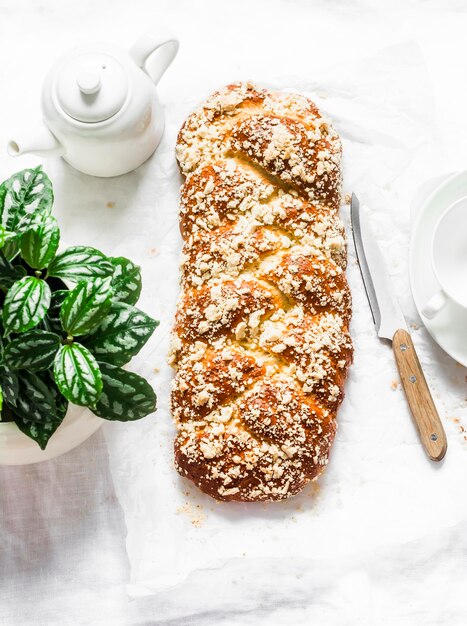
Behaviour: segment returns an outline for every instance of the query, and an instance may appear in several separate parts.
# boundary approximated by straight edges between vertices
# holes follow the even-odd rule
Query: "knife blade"
[[[361,272],[364,284],[378,336],[382,338],[392,339],[396,330],[400,328],[407,329],[405,320],[392,288],[381,252],[371,230],[369,220],[361,219],[361,211],[359,202],[356,196],[352,193],[351,206],[351,216],[353,236]]]
[[[386,268],[382,254],[372,231],[368,216],[361,211],[360,204],[356,195],[352,193],[351,204],[351,219],[353,236],[361,274],[378,336],[391,341],[396,362],[405,394],[422,444],[429,458],[434,461],[440,461],[445,455],[447,447],[446,436],[417,355],[401,309],[393,291],[389,275]]]

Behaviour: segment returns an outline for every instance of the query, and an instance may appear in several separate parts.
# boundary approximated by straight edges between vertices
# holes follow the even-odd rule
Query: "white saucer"
[[[428,182],[415,196],[411,206],[413,224],[410,250],[409,267],[410,279],[413,297],[419,313],[429,333],[445,352],[461,364],[467,367],[467,310],[450,300],[438,315],[431,320],[422,315],[421,310],[429,299],[440,289],[439,284],[433,272],[430,259],[430,249],[434,228],[440,215],[452,204],[464,198],[467,204],[467,172],[463,172],[445,177],[440,177]]]

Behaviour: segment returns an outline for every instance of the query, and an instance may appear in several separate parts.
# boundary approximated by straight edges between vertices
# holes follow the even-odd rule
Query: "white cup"
[[[431,261],[434,273],[440,285],[441,289],[431,297],[422,310],[422,314],[429,319],[433,319],[444,307],[450,299],[462,307],[467,308],[467,200],[463,198],[449,207],[439,218],[434,231],[431,248]]]

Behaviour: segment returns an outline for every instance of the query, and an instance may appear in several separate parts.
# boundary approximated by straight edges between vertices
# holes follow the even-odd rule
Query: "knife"
[[[393,291],[381,252],[371,230],[369,222],[361,212],[359,202],[356,196],[352,193],[351,206],[351,217],[353,236],[361,273],[378,337],[391,340],[398,370],[408,403],[424,449],[431,460],[440,461],[445,455],[447,447],[446,435],[426,381],[402,312]]]

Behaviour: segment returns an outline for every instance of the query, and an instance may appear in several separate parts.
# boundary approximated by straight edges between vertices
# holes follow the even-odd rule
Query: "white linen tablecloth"
[[[465,438],[460,429],[466,416],[465,371],[435,347],[419,324],[409,292],[406,261],[410,224],[408,208],[412,191],[432,174],[466,167],[464,102],[467,91],[466,11],[460,2],[393,2],[391,7],[368,0],[335,3],[275,0],[236,3],[167,1],[35,2],[0,0],[0,75],[2,80],[0,148],[12,131],[38,112],[40,81],[54,58],[75,41],[109,40],[128,47],[138,33],[163,21],[181,36],[181,53],[160,86],[161,99],[167,106],[167,131],[160,149],[146,165],[125,177],[103,181],[80,175],[58,159],[45,164],[56,190],[56,212],[65,243],[86,243],[116,254],[126,254],[143,266],[145,280],[141,307],[163,321],[150,344],[135,364],[156,386],[161,406],[157,416],[134,425],[110,424],[75,451],[53,461],[25,468],[0,468],[0,625],[36,625],[269,624],[465,624],[467,616],[466,582],[467,518]],[[166,335],[173,311],[172,295],[177,265],[176,201],[179,181],[173,156],[175,129],[196,100],[219,85],[238,78],[251,78],[279,87],[309,89],[332,114],[352,156],[369,169],[347,167],[346,190],[355,189],[372,205],[374,224],[423,363],[446,426],[450,447],[445,463],[431,466],[422,454],[407,411],[388,348],[376,340],[351,252],[349,277],[357,306],[353,326],[357,353],[332,459],[311,507],[309,494],[296,504],[306,508],[291,515],[277,531],[268,522],[271,509],[239,514],[237,529],[230,513],[225,516],[231,536],[223,543],[218,522],[220,508],[193,493],[171,509],[165,499],[180,486],[169,464],[172,426],[166,410],[168,393],[164,370]],[[266,544],[251,543],[244,558],[238,528],[248,539],[248,514],[259,533],[264,518]],[[0,154],[3,179],[15,170],[39,162],[35,157],[14,161]],[[378,48],[416,38],[427,62],[431,83],[416,46],[408,44],[377,53]],[[380,146],[381,169],[371,163],[372,144]],[[381,85],[377,77],[390,76],[396,67],[402,74]],[[386,88],[379,115],[373,104]],[[309,516],[310,532],[304,545],[305,514]],[[375,82],[374,95],[365,80],[370,74]],[[271,559],[285,550],[292,558]],[[333,67],[327,84],[326,66]],[[435,125],[434,96],[439,124]],[[129,602],[125,591],[138,599]],[[172,480],[175,490],[165,490]]]

